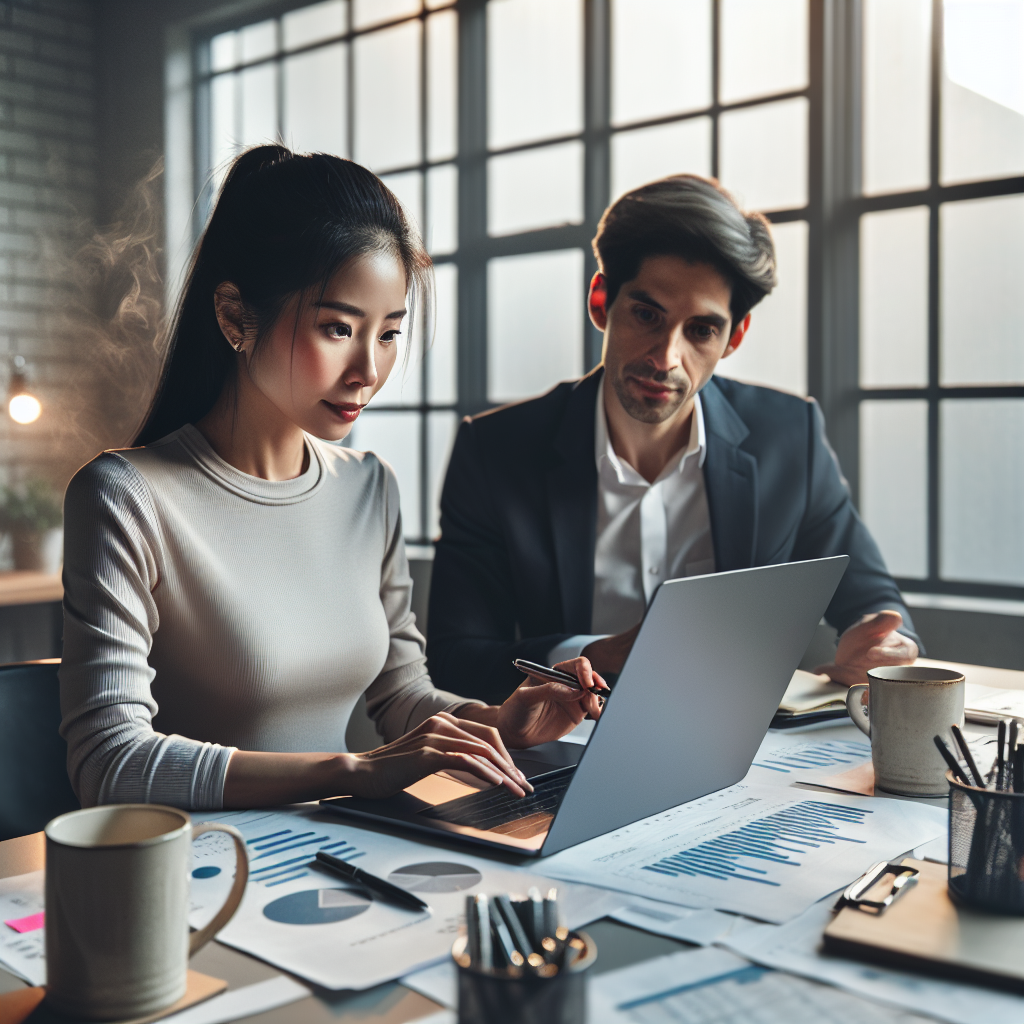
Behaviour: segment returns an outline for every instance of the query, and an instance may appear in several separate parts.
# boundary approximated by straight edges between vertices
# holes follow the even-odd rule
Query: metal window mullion
[[[421,307],[420,312],[422,337],[420,375],[421,397],[420,424],[420,524],[419,535],[424,543],[428,542],[429,502],[429,371],[427,351],[432,338],[430,332],[432,325],[426,320],[425,309]],[[420,14],[421,31],[420,50],[420,160],[423,168],[420,172],[420,197],[423,222],[424,245],[430,233],[427,187],[428,133],[429,122],[428,99],[428,66],[427,21],[425,12]]]
[[[711,74],[712,96],[712,104],[709,111],[711,118],[711,176],[716,179],[719,177],[719,103],[721,58],[720,54],[721,22],[720,0],[712,0]]]

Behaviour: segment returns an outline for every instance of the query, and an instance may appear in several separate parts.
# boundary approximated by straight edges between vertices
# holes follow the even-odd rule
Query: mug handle
[[[244,837],[232,826],[220,824],[204,824],[194,826],[192,832],[192,840],[203,834],[211,832],[223,832],[231,836],[234,842],[236,855],[236,865],[234,882],[225,902],[211,921],[206,926],[190,934],[189,951],[190,957],[211,940],[230,920],[240,905],[248,881],[249,867]]]
[[[855,684],[850,687],[846,697],[846,705],[849,716],[855,725],[866,735],[870,736],[870,718],[869,705],[862,703],[862,696],[870,691],[869,684]]]

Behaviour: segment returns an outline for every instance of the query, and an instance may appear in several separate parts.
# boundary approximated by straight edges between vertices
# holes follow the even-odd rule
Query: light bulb
[[[41,414],[42,409],[40,401],[30,394],[22,393],[12,397],[9,402],[9,415],[16,422],[22,424],[29,424],[38,419]]]

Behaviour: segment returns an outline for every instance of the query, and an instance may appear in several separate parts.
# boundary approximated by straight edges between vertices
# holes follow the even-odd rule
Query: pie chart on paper
[[[448,862],[424,862],[401,867],[388,875],[388,881],[408,891],[424,893],[448,893],[457,892],[471,888],[482,881],[481,873],[468,865]]]
[[[264,916],[275,922],[292,925],[309,925],[334,923],[352,918],[366,911],[371,905],[372,900],[360,891],[337,888],[301,891],[284,896],[266,905],[263,909]]]

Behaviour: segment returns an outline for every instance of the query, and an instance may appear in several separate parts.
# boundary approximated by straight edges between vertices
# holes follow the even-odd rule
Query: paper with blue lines
[[[540,861],[537,867],[542,873],[690,907],[724,910],[775,923],[789,920],[826,895],[847,885],[876,861],[897,857],[943,833],[946,822],[945,810],[889,799],[869,799],[743,783],[643,820]]]
[[[281,811],[269,810],[239,811],[208,814],[206,819],[235,826],[246,840],[250,868],[249,883],[240,909],[217,939],[330,989],[364,989],[447,958],[458,929],[467,892],[526,892],[529,887],[558,885],[568,917],[581,924],[591,904],[599,907],[598,917],[620,905],[618,895],[597,893],[587,887],[554,882],[510,866],[358,828],[326,814],[299,808]],[[207,833],[193,843],[190,925],[200,928],[223,903],[233,880],[234,846],[225,833]],[[409,911],[377,899],[310,864],[322,849],[420,895],[431,907],[431,914]]]

